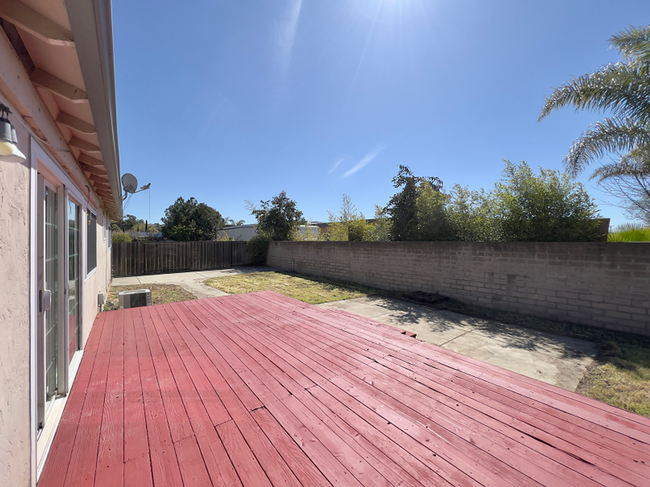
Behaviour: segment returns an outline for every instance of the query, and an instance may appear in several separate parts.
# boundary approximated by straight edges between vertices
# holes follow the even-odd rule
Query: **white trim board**
[[[36,338],[38,335],[38,227],[37,209],[38,205],[38,179],[37,160],[33,153],[34,147],[33,139],[30,135],[31,142],[30,147],[30,228],[29,247],[30,263],[30,278],[29,282],[30,290],[30,304],[29,311],[30,341],[29,345],[30,361],[30,435],[31,441],[30,450],[30,486],[35,487],[37,480],[37,447],[38,415],[38,386],[37,382],[38,368],[38,348]]]
[[[69,394],[54,400],[48,416],[48,420],[43,429],[38,436],[37,445],[37,466],[36,479],[38,480],[44,468],[47,458],[50,449],[63,413]],[[83,355],[83,350],[79,350],[74,354],[69,366],[69,383],[71,388],[78,371]]]

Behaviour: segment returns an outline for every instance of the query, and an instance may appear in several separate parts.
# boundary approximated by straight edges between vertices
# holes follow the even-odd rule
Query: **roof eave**
[[[117,212],[114,216],[121,220],[123,214],[120,178],[120,168],[117,129],[112,30],[111,0],[65,0],[66,6],[84,82],[97,132],[99,142]]]

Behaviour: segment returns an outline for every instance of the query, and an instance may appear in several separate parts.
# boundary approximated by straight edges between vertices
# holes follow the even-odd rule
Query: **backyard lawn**
[[[138,284],[140,285],[117,286],[113,286],[109,289],[104,308],[105,311],[115,310],[119,308],[119,292],[141,289],[148,289],[151,291],[152,305],[171,303],[196,299],[194,295],[177,285],[167,284]]]
[[[205,284],[230,294],[238,294],[262,291],[272,291],[311,304],[318,304],[367,296],[376,295],[382,291],[355,284],[338,282],[317,278],[309,278],[293,274],[276,272],[260,272],[258,273],[242,274],[233,276],[213,278],[206,281]]]

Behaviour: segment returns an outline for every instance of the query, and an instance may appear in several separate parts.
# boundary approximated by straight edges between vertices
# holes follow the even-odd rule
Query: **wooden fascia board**
[[[33,9],[17,0],[2,0],[0,3],[0,16],[10,22],[49,44],[57,46],[74,47],[75,43],[71,32]]]
[[[88,94],[83,90],[74,86],[59,78],[39,68],[38,68],[30,75],[30,80],[34,83],[50,91],[55,94],[63,97],[73,103],[88,103]]]
[[[72,138],[68,142],[69,145],[76,147],[87,152],[94,152],[101,153],[100,147],[92,143],[79,138],[73,135]]]
[[[57,122],[65,125],[73,129],[86,134],[94,134],[98,131],[95,126],[65,112],[61,111],[56,119]]]

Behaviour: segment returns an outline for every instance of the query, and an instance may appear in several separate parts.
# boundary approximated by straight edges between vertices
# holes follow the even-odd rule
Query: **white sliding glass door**
[[[69,367],[74,355],[81,347],[81,301],[82,285],[80,263],[81,265],[81,207],[68,197],[68,191],[62,184],[58,184],[38,174],[38,299],[37,368],[38,420],[39,428],[43,428],[53,403],[58,398],[67,394],[69,387]]]

